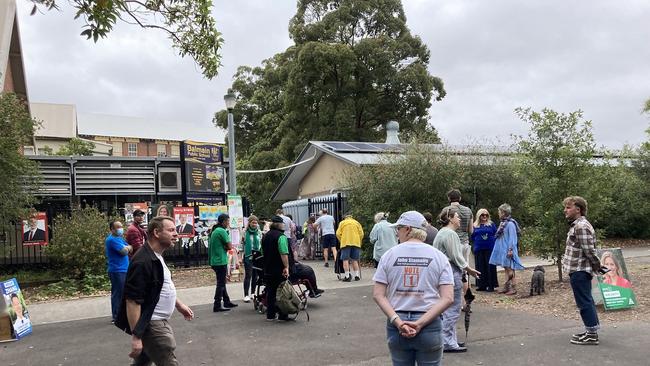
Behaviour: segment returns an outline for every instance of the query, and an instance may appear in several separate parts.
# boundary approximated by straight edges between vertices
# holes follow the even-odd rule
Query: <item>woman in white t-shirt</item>
[[[442,325],[440,314],[453,303],[453,274],[448,260],[444,254],[424,242],[427,236],[424,226],[425,218],[417,211],[409,211],[402,214],[395,224],[400,244],[390,249],[382,256],[373,279],[375,283],[372,297],[387,317],[387,337],[393,365],[398,366],[426,365],[439,365],[443,355]]]

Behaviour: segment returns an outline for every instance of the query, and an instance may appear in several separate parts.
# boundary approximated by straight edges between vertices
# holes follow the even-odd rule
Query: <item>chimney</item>
[[[389,121],[386,125],[386,142],[384,143],[391,144],[400,144],[399,135],[399,123],[395,121]]]

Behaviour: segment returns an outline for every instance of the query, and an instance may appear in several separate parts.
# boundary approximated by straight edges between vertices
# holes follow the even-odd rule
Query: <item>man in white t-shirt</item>
[[[319,212],[320,217],[316,220],[314,225],[318,228],[320,228],[321,234],[321,242],[323,251],[324,265],[325,267],[329,267],[328,261],[329,253],[329,249],[331,249],[334,260],[336,260],[337,250],[336,246],[337,242],[335,226],[335,221],[334,217],[328,214],[328,210],[325,208]]]
[[[173,246],[178,237],[174,221],[171,217],[155,217],[149,222],[147,230],[148,241],[132,258],[127,274],[122,305],[115,324],[121,329],[132,335],[130,358],[134,358],[134,365],[150,365],[152,361],[157,365],[179,365],[174,353],[176,343],[172,329],[168,321],[175,309],[179,311],[187,320],[191,320],[194,315],[191,309],[176,298],[176,289],[171,279],[171,275],[162,255],[165,250]]]
[[[447,258],[443,253],[424,242],[427,235],[424,224],[425,217],[416,211],[409,211],[402,214],[395,224],[400,244],[389,249],[381,258],[374,278],[373,298],[388,318],[387,334],[389,350],[394,364],[404,364],[405,360],[413,360],[413,364],[440,365],[443,353],[441,313],[453,303],[453,289],[454,281],[451,266]]]

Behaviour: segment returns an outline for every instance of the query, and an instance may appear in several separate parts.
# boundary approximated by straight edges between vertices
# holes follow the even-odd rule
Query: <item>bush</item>
[[[63,277],[83,279],[89,275],[102,275],[106,272],[105,239],[108,233],[108,226],[109,218],[94,207],[88,207],[83,209],[73,210],[71,215],[61,214],[56,216],[53,226],[53,239],[46,248],[46,252],[52,262],[62,273]]]

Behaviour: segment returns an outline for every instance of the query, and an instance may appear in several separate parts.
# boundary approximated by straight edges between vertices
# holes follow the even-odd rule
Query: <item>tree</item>
[[[562,199],[571,195],[584,195],[591,182],[592,165],[591,160],[595,151],[595,143],[591,128],[591,122],[582,120],[582,111],[577,111],[566,114],[556,112],[550,109],[543,109],[540,113],[527,108],[519,108],[514,111],[521,120],[529,124],[530,131],[527,137],[517,137],[518,150],[522,157],[520,163],[521,171],[527,178],[526,196],[524,202],[531,216],[532,225],[527,232],[526,238],[530,243],[534,253],[544,258],[553,258],[557,263],[559,280],[563,278],[561,262],[566,235],[568,228],[563,213]],[[586,196],[587,201],[590,202],[590,197]]]
[[[242,161],[259,161],[261,154],[270,151],[277,152],[275,164],[263,168],[274,168],[292,162],[309,140],[383,141],[385,134],[382,127],[390,120],[399,121],[403,139],[408,140],[415,136],[427,142],[439,142],[436,131],[428,122],[428,112],[432,99],[440,100],[446,95],[442,80],[430,75],[427,69],[430,53],[419,37],[411,35],[400,0],[350,0],[338,1],[316,0],[299,0],[297,13],[290,22],[289,31],[294,44],[286,50],[266,60],[258,67],[241,66],[235,75],[232,90],[238,98],[234,110],[237,151],[243,152]],[[219,111],[214,118],[219,127],[227,127],[226,111]],[[269,190],[262,196],[250,196],[253,202],[268,202]],[[280,182],[274,178],[270,185],[275,186]],[[251,191],[241,188],[249,196]]]
[[[389,154],[383,157],[382,164],[367,166],[349,171],[346,177],[346,185],[349,189],[348,196],[348,206],[357,220],[361,222],[365,230],[370,231],[373,225],[372,219],[377,212],[390,212],[393,221],[403,212],[408,210],[429,211],[436,217],[444,206],[448,205],[446,193],[452,188],[459,188],[462,193],[462,202],[475,211],[479,208],[486,208],[494,212],[496,207],[503,202],[520,202],[522,198],[521,191],[522,183],[513,166],[512,158],[506,159],[496,155],[474,153],[480,148],[485,151],[485,147],[469,147],[461,156],[447,146],[438,147],[430,145],[412,144],[403,155]],[[364,255],[369,256],[372,252],[372,247],[364,244]]]
[[[67,156],[92,156],[95,148],[95,144],[93,142],[81,139],[76,137],[69,140],[67,144],[63,146],[57,151],[56,155]]]
[[[208,79],[214,78],[218,73],[221,57],[219,53],[223,40],[215,25],[215,21],[211,13],[212,7],[212,0],[68,0],[77,11],[74,19],[82,18],[84,22],[82,35],[97,42],[99,38],[106,38],[118,20],[147,29],[157,29],[166,33],[179,53],[181,57],[188,55],[193,58]],[[57,9],[61,0],[28,0],[35,4],[31,14],[34,15],[40,6],[48,10]]]
[[[34,129],[39,123],[30,117],[24,102],[14,94],[8,93],[1,93],[0,98],[0,140],[0,192],[0,223],[3,225],[19,219],[27,214],[27,210],[37,201],[33,194],[36,190],[40,180],[36,163],[21,154],[23,146],[31,144]]]
[[[650,114],[650,99],[646,100],[643,107],[642,112]]]

